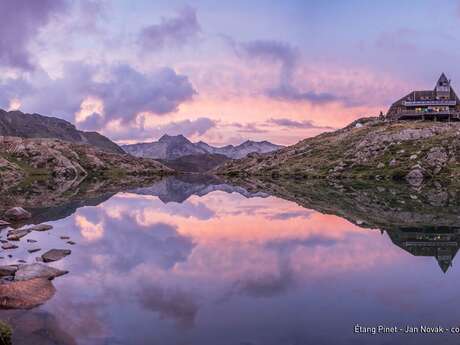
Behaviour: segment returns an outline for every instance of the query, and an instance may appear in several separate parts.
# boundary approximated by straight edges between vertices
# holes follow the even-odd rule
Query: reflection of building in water
[[[423,227],[421,228],[402,228],[387,230],[389,236],[393,243],[412,254],[416,256],[434,256],[437,260],[439,265],[443,272],[446,272],[452,264],[452,261],[456,254],[460,243],[460,227]]]

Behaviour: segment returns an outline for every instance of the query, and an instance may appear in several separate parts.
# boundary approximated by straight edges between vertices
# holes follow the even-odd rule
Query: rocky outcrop
[[[126,154],[119,154],[102,151],[90,146],[53,139],[26,139],[14,137],[0,137],[0,163],[7,168],[0,168],[0,190],[6,189],[25,180],[30,181],[34,179],[51,179],[61,186],[79,184],[83,180],[91,176],[96,176],[113,179],[128,176],[158,176],[171,174],[173,170],[153,160],[133,157]]]
[[[85,132],[76,129],[74,125],[62,119],[35,114],[26,114],[19,111],[12,111],[8,112],[0,109],[0,136],[6,136],[28,138],[41,138],[58,139],[79,144],[87,144],[108,152],[117,153],[121,154],[125,152],[116,144],[107,138],[96,132]]]
[[[405,180],[416,183],[431,178],[455,180],[460,177],[460,123],[420,122],[388,122],[375,118],[367,118],[364,122],[359,120],[340,130],[304,140],[297,144],[272,153],[260,155],[254,154],[242,160],[227,162],[216,170],[217,174],[240,176],[287,176],[294,177],[340,179],[344,178]]]

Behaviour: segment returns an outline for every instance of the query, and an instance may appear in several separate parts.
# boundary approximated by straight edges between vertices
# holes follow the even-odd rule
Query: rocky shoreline
[[[71,249],[50,249],[35,258],[35,262],[30,263],[23,259],[16,259],[18,264],[0,265],[0,309],[30,309],[39,305],[45,302],[54,295],[55,291],[54,287],[50,281],[69,272],[46,265],[48,263],[60,260],[71,254]],[[29,238],[25,241],[22,240],[33,232],[45,232],[53,229],[52,225],[40,224],[32,226],[15,228],[19,223],[32,217],[31,213],[20,207],[14,207],[3,213],[0,222],[0,239],[2,251],[11,261],[14,255],[5,253],[18,248],[21,244],[27,247],[27,252],[30,254],[42,251],[42,248],[38,247],[36,240]],[[60,238],[65,241],[67,245],[74,245],[75,243],[70,241],[70,237],[64,236]],[[2,254],[0,260],[7,259]]]
[[[84,179],[95,178],[117,181],[128,179],[141,180],[146,178],[159,177],[174,174],[173,170],[154,160],[134,157],[127,154],[110,153],[84,144],[77,144],[55,139],[28,139],[16,137],[0,137],[0,191],[7,190],[15,186],[27,187],[36,180],[45,181],[51,181],[55,184],[63,185],[79,185]]]

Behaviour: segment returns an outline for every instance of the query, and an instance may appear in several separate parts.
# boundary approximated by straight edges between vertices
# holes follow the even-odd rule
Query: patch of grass
[[[12,328],[6,323],[2,321],[0,321],[0,345],[11,345],[12,343]]]

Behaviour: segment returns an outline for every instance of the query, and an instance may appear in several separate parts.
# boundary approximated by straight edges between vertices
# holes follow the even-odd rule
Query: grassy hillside
[[[415,180],[423,178],[456,179],[460,177],[460,123],[418,122],[384,122],[372,117],[356,121],[343,129],[306,139],[294,145],[270,154],[262,155],[252,155],[245,159],[226,163],[215,172],[219,174],[234,176],[286,176],[308,178],[327,178],[390,179],[408,179]]]

